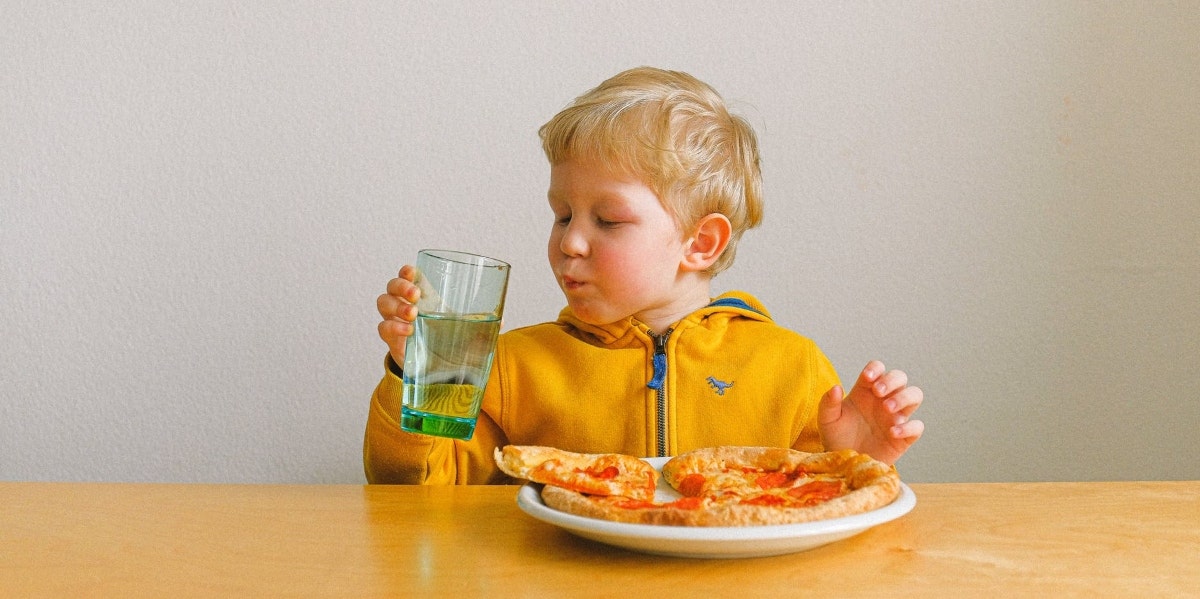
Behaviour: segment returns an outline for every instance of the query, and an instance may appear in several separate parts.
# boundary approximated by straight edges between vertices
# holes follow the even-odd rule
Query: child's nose
[[[560,249],[563,254],[575,257],[587,255],[588,244],[585,236],[578,225],[573,223],[568,225],[560,241]]]

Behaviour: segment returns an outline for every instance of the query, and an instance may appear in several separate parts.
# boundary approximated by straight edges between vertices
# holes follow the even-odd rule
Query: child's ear
[[[721,255],[729,243],[732,232],[731,222],[723,214],[715,213],[710,213],[699,220],[691,238],[685,242],[683,259],[681,265],[687,271],[703,271],[712,265]]]

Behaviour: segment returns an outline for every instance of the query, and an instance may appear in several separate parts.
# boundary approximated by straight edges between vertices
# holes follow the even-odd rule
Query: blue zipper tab
[[[665,380],[666,368],[667,362],[665,353],[660,353],[656,351],[652,358],[653,370],[653,377],[647,385],[648,388],[662,391]]]
[[[646,387],[662,391],[665,380],[667,361],[665,349],[667,341],[673,329],[669,329],[661,335],[654,335],[652,331],[650,335],[654,343],[654,353],[652,359],[653,375],[651,380]]]

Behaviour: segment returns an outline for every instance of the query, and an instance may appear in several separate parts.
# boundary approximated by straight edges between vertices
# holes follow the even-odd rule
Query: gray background
[[[904,370],[925,390],[927,435],[899,464],[909,481],[1200,478],[1195,450],[1200,408],[1196,345],[1200,337],[1200,9],[1190,2],[606,2],[402,3],[350,2],[0,2],[0,479],[82,481],[361,482],[361,438],[370,392],[383,371],[374,304],[386,281],[422,247],[451,247],[502,257],[513,264],[506,329],[553,318],[563,303],[543,256],[551,219],[544,197],[548,171],[534,131],[573,97],[623,68],[646,64],[688,71],[716,86],[760,133],[768,206],[766,224],[746,236],[733,269],[716,279],[716,290],[743,288],[760,296],[780,323],[816,339],[848,380],[872,357]]]

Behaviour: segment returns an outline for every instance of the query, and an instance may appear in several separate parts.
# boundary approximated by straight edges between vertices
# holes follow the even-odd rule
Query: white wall
[[[766,225],[746,235],[737,265],[716,284],[758,293],[781,323],[817,339],[847,379],[872,357],[906,370],[926,392],[927,435],[900,464],[910,481],[1199,478],[1200,378],[1195,374],[1200,336],[1200,11],[1194,3],[673,2],[321,3],[0,2],[0,480],[361,482],[361,429],[385,349],[376,336],[374,302],[387,279],[422,246],[454,247],[504,257],[514,265],[507,328],[552,318],[563,303],[544,262],[547,173],[534,131],[574,96],[620,70],[643,63],[688,71],[715,85],[760,132],[769,205]]]

